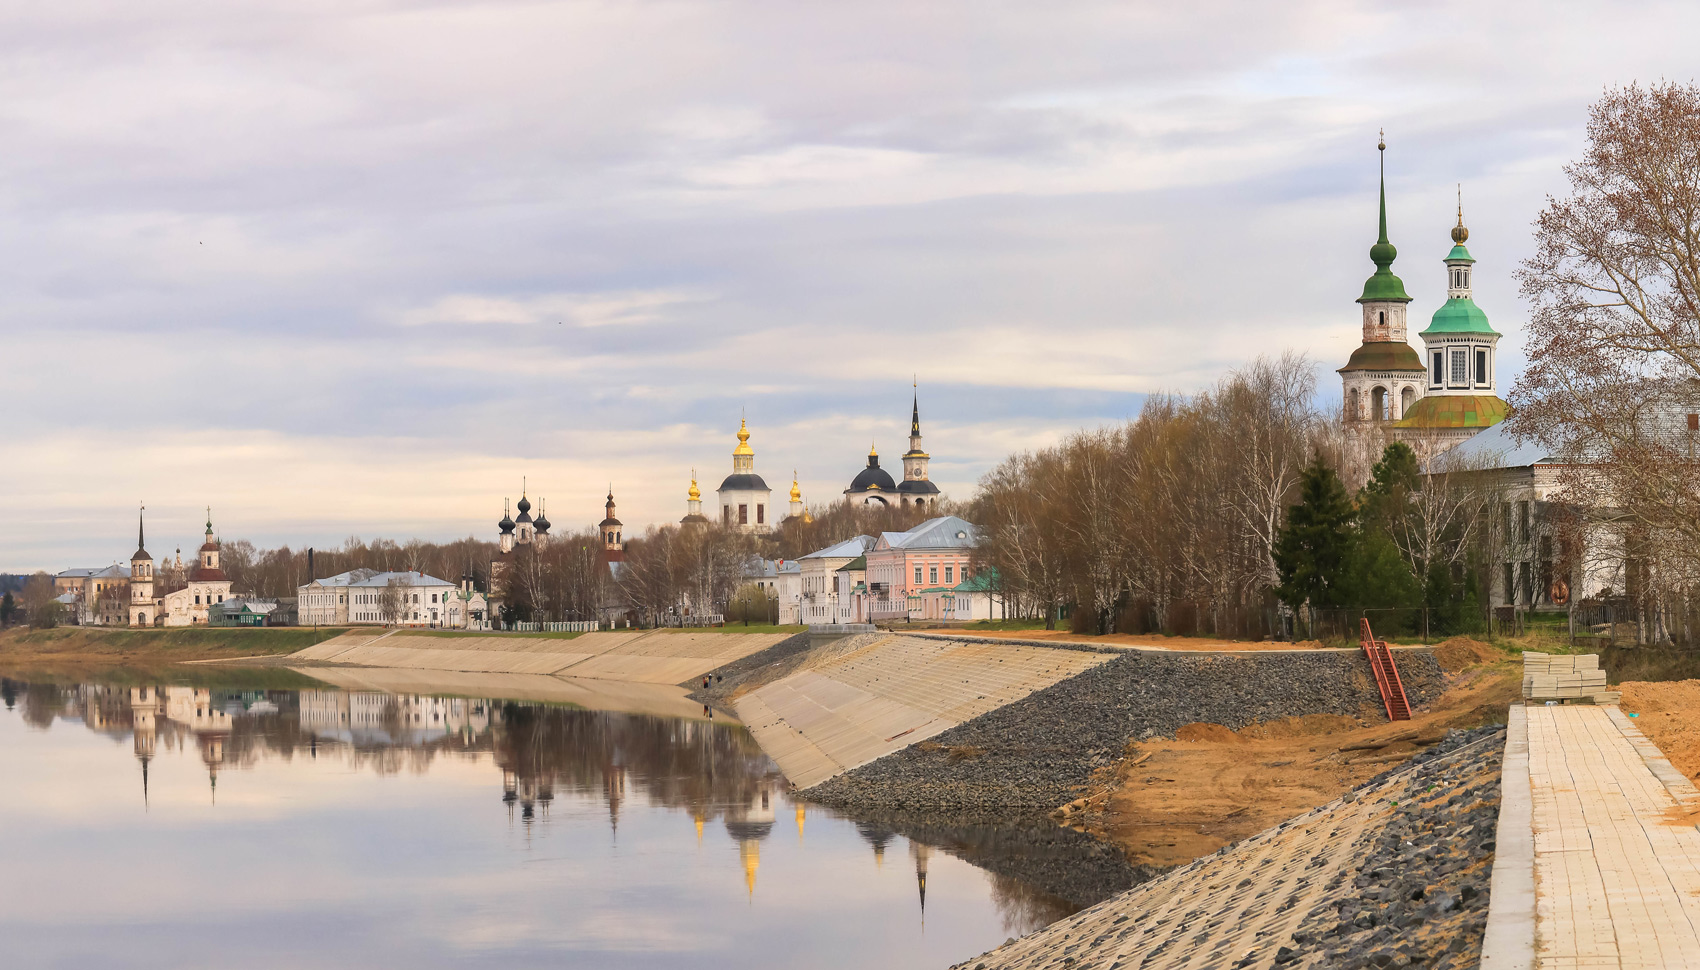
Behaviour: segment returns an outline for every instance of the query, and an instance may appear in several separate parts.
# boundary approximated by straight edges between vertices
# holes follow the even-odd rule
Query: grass
[[[345,627],[275,627],[271,628],[199,627],[141,629],[63,626],[44,630],[14,628],[0,633],[0,651],[17,647],[36,652],[80,651],[185,650],[228,648],[263,653],[289,653],[345,633]]]
[[[418,636],[453,639],[475,637],[510,637],[534,639],[551,639],[570,640],[585,634],[582,632],[520,632],[498,631],[455,631],[433,630],[401,630],[400,634],[411,636]]]
[[[660,628],[662,632],[687,633],[772,634],[793,634],[806,632],[808,628],[804,625],[751,624],[747,626],[740,623],[728,622],[724,626],[714,627]]]
[[[1002,620],[985,620],[975,621],[966,625],[961,629],[972,630],[1003,630],[1016,631],[1045,629],[1045,624],[1043,620],[1024,619],[1006,619]]]

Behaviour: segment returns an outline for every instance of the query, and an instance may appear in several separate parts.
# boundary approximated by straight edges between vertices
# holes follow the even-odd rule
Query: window
[[[438,594],[432,592],[430,599],[430,603],[434,604],[438,603]]]
[[[933,565],[929,567],[929,585],[937,585],[939,580],[938,578],[939,574],[937,565]]]
[[[738,525],[744,525],[748,524],[748,508],[747,504],[740,504],[738,507]]]
[[[1520,541],[1527,543],[1530,539],[1531,526],[1530,501],[1525,500],[1518,502],[1519,530]]]
[[[1437,351],[1433,353],[1431,385],[1437,387],[1442,385],[1443,381],[1443,357],[1442,353]]]
[[[1386,315],[1385,311],[1378,312],[1378,326],[1382,328],[1386,328]]]
[[[194,598],[195,605],[201,605],[201,597],[197,594]]]
[[[1487,372],[1487,364],[1488,354],[1486,349],[1477,349],[1475,353],[1476,366],[1475,371],[1475,383],[1479,386],[1485,386],[1489,384]]]
[[[944,580],[947,585],[953,584],[953,567],[949,565],[944,566]]]
[[[1453,386],[1465,386],[1468,381],[1467,367],[1468,363],[1468,351],[1463,348],[1454,348],[1451,352],[1451,370],[1450,381]]]
[[[765,505],[758,502],[756,509],[756,520],[757,524],[765,524]]]
[[[1503,594],[1507,605],[1516,605],[1516,594],[1513,576],[1513,564],[1508,562],[1503,564]]]
[[[723,506],[723,514],[722,518],[723,524],[730,524],[731,520],[730,511],[730,505]]]
[[[920,585],[922,582],[922,568],[918,563],[914,570],[914,580],[916,585]]]

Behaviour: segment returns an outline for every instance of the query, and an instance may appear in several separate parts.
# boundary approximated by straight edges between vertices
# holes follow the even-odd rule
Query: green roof
[[[1457,243],[1445,258],[1445,262],[1463,261],[1472,263],[1475,262],[1462,243]]]
[[[1429,326],[1421,335],[1426,336],[1433,334],[1462,333],[1500,336],[1491,327],[1484,312],[1470,298],[1452,298],[1436,311]]]
[[[1348,362],[1339,372],[1364,370],[1383,371],[1406,371],[1425,372],[1426,368],[1419,354],[1406,342],[1365,342],[1351,356]]]
[[[997,591],[1001,589],[997,569],[989,567],[975,574],[972,578],[966,580],[955,587],[955,592],[962,593],[977,593]]]
[[[1508,408],[1505,402],[1492,395],[1430,395],[1424,397],[1409,409],[1401,420],[1393,424],[1394,428],[1435,429],[1458,428],[1486,428],[1500,423],[1507,416]]]
[[[862,571],[866,569],[867,565],[865,554],[852,560],[835,571]]]

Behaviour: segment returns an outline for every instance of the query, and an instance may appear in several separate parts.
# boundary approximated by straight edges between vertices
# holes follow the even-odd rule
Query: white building
[[[425,628],[463,627],[466,622],[467,601],[461,597],[462,589],[454,584],[416,571],[392,572],[373,573],[373,575],[346,583],[348,618],[346,622],[351,625],[388,625]]]
[[[748,443],[750,436],[746,423],[741,421],[737,445],[733,453],[733,472],[724,479],[717,492],[720,507],[722,524],[750,533],[765,534],[772,531],[771,489],[754,469],[754,453]]]
[[[841,568],[864,555],[877,542],[872,536],[855,537],[809,554],[797,560],[800,570],[799,622],[806,624],[823,624],[857,622],[848,618],[849,600],[841,594],[837,574]]]
[[[359,568],[321,579],[316,579],[297,588],[298,624],[305,626],[341,626],[350,624],[349,587],[355,582],[367,579],[376,574],[375,569]]]

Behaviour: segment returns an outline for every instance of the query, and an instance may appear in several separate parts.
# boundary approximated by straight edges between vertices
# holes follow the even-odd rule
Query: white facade
[[[742,422],[737,435],[739,442],[733,453],[733,470],[717,491],[721,523],[742,532],[764,534],[771,532],[775,523],[771,500],[771,490],[754,469],[754,453],[748,443],[750,436],[746,423]]]
[[[840,609],[849,604],[839,591],[838,571],[851,562],[864,556],[877,540],[870,536],[858,536],[807,555],[798,560],[800,575],[799,622],[806,624],[829,624],[855,621],[845,619]]]
[[[783,625],[794,625],[799,623],[799,604],[802,586],[800,561],[768,560],[755,560],[745,569],[744,578],[766,590],[770,599],[778,601],[778,624]]]
[[[452,626],[451,615],[464,625],[468,602],[460,598],[461,589],[454,584],[419,572],[382,572],[347,584],[348,598],[348,625],[390,625],[421,628],[443,628]]]
[[[322,579],[315,579],[297,589],[298,623],[305,626],[341,626],[350,624],[350,584],[375,576],[376,570],[360,568]]]

